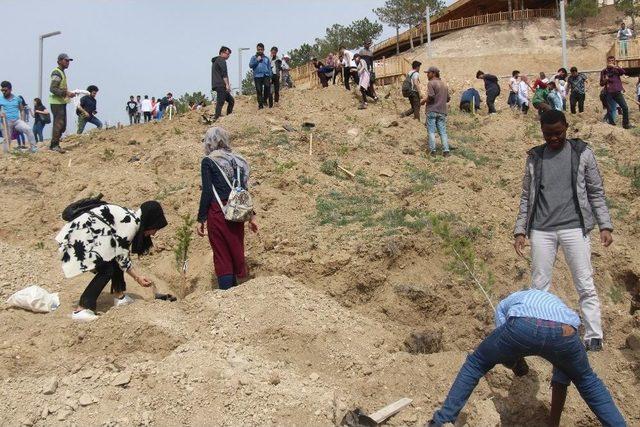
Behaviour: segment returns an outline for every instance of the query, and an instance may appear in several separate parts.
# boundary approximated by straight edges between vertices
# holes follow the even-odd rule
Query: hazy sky
[[[248,68],[249,55],[260,40],[268,47],[276,44],[282,53],[323,35],[326,27],[336,23],[346,25],[365,16],[375,19],[372,9],[383,4],[385,0],[307,0],[303,1],[271,0],[265,1],[243,0],[224,1],[202,0],[1,0],[5,36],[0,63],[0,80],[11,80],[16,94],[23,95],[30,105],[37,95],[38,57],[38,34],[59,30],[63,34],[44,40],[43,99],[47,105],[49,77],[59,52],[66,52],[74,59],[67,73],[70,89],[84,89],[90,84],[98,85],[98,117],[103,121],[129,123],[124,107],[129,95],[159,96],[171,91],[175,96],[199,90],[208,94],[210,90],[210,61],[222,44],[234,50],[228,64],[232,86],[238,85],[238,46],[252,48],[243,53],[243,74]],[[394,34],[394,30],[386,28],[381,40]],[[68,107],[68,114],[73,116],[72,107]]]

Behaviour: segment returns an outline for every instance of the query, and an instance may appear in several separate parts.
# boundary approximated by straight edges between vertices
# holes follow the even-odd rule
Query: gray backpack
[[[412,78],[415,72],[416,73],[418,72],[416,71],[411,72],[413,73],[408,74],[403,82],[402,87],[402,96],[406,98],[407,98],[412,95],[411,94],[416,92],[413,85]]]

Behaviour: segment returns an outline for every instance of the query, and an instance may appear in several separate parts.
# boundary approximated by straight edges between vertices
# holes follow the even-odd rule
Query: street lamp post
[[[562,53],[562,62],[564,69],[568,68],[567,47],[566,19],[565,8],[565,0],[560,0],[559,6],[560,6],[561,33]]]
[[[42,100],[42,89],[43,67],[43,40],[46,38],[55,36],[61,34],[61,31],[57,31],[48,33],[39,36],[39,67],[38,90],[38,97]]]
[[[238,86],[239,93],[242,94],[242,83],[243,79],[242,72],[242,51],[251,49],[249,48],[239,48],[238,51],[238,58],[239,56],[238,63],[238,73],[239,77]]]

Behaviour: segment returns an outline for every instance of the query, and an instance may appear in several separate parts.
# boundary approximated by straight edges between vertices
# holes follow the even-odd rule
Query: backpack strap
[[[225,208],[215,188],[212,183],[212,188],[217,201],[223,213],[225,212]]]
[[[226,182],[233,191],[233,187],[231,183],[225,173],[215,160],[211,159],[210,159],[216,166],[220,172]],[[212,188],[216,199],[223,213],[225,212],[225,208],[217,191],[216,190],[214,185],[212,183]]]
[[[226,174],[222,169],[217,163],[215,160],[211,159],[210,159],[215,165],[218,169],[226,182],[230,188],[231,189],[233,189],[233,185],[232,184],[228,178]]]
[[[413,91],[416,91],[416,88],[413,80],[413,76],[416,72],[417,73],[419,72],[414,70],[409,76],[410,81],[411,83],[411,87]]]

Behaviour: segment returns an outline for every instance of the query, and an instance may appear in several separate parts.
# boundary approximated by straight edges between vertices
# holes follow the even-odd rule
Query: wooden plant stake
[[[349,177],[354,178],[355,178],[355,174],[348,170],[344,168],[339,165],[337,165],[338,170],[339,169],[349,176]]]
[[[11,140],[11,136],[9,132],[7,121],[5,115],[1,116],[3,132],[4,141],[3,144],[3,152],[6,153],[9,151]]]

